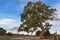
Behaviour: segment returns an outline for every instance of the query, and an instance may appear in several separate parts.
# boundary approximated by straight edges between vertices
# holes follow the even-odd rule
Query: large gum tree
[[[52,25],[48,23],[50,22],[45,22],[48,20],[52,20],[56,17],[54,17],[55,13],[53,13],[57,10],[50,7],[52,6],[49,6],[45,4],[40,1],[34,2],[29,1],[25,7],[24,5],[24,9],[21,15],[21,22],[23,22],[20,26],[18,30],[19,32],[22,28],[23,30],[25,26],[27,28],[26,32],[27,31],[31,28],[37,29],[35,28],[37,27],[41,28],[41,35],[40,36],[42,37],[46,30],[47,29]]]

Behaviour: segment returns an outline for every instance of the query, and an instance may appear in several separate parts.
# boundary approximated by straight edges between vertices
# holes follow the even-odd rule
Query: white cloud
[[[17,20],[9,19],[0,19],[0,24],[8,24],[14,21],[15,21]]]
[[[55,17],[60,19],[60,3],[59,2],[57,3],[54,5],[53,4],[53,8],[56,8],[57,11],[56,12],[57,16]]]
[[[5,19],[0,19],[0,28],[1,26],[5,28],[6,28],[6,29],[15,27],[19,27],[20,23],[16,20],[15,19],[11,19],[3,18]]]
[[[56,20],[50,21],[51,20],[45,22],[49,22],[51,24],[56,25],[60,25],[60,21]]]
[[[60,34],[60,29],[56,30],[49,30],[51,34],[58,33],[56,34]]]

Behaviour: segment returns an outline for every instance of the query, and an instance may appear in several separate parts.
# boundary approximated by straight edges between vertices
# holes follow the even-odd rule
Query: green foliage
[[[8,36],[12,36],[12,33],[10,32],[7,33]]]
[[[0,35],[5,35],[6,34],[6,30],[2,28],[0,28]]]
[[[46,30],[49,30],[52,25],[53,24],[49,24],[49,22],[46,22],[44,26]]]
[[[50,30],[46,30],[45,34],[43,35],[47,38],[49,38],[51,35],[49,31]]]
[[[24,9],[21,15],[20,15],[21,16],[21,22],[24,22],[20,25],[20,27],[19,27],[19,32],[20,30],[23,27],[23,30],[25,29],[24,27],[26,27],[27,29],[26,31],[29,30],[31,27],[34,28],[36,30],[35,28],[37,27],[40,27],[42,31],[42,33],[44,33],[47,27],[48,28],[50,25],[49,23],[47,24],[45,23],[47,20],[53,20],[55,17],[54,17],[54,12],[57,10],[52,8],[51,7],[46,5],[46,4],[43,3],[41,1],[37,1],[37,2],[31,2],[30,0],[27,4],[26,6],[24,6]],[[45,23],[46,24],[46,26],[44,26],[44,24],[43,23]],[[45,27],[45,29],[44,28]],[[49,24],[49,25],[48,24]]]
[[[41,31],[37,31],[36,34],[36,36],[40,36]]]

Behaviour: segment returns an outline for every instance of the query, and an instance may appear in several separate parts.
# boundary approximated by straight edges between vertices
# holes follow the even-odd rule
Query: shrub
[[[0,35],[5,35],[6,34],[6,30],[5,30],[2,28],[0,28]]]
[[[12,36],[12,33],[10,32],[7,33],[8,36]]]
[[[41,32],[42,31],[37,31],[36,34],[36,36],[39,36]]]

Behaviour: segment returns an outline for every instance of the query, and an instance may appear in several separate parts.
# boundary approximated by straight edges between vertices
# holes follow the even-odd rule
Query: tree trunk
[[[45,29],[44,28],[41,23],[40,26],[41,30],[40,37],[43,38],[44,38]]]
[[[31,31],[31,37],[32,35],[33,31],[32,33]]]
[[[41,27],[41,31],[42,30],[40,35],[42,39],[43,37],[44,39],[44,35],[45,31],[43,27]]]

